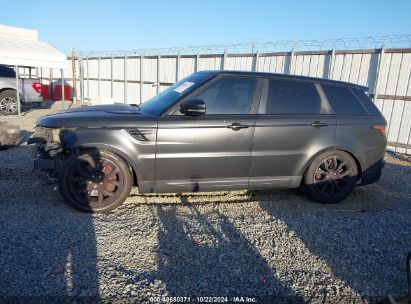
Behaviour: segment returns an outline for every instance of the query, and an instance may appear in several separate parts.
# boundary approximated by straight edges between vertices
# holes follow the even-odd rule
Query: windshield
[[[153,97],[139,106],[142,113],[150,115],[158,116],[174,104],[180,97],[188,92],[209,77],[212,74],[206,73],[195,73],[177,82],[159,94]]]

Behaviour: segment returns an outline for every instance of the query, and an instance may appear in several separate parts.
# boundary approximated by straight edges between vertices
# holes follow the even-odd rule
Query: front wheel
[[[337,203],[345,199],[352,191],[358,180],[358,170],[356,162],[348,153],[338,150],[323,153],[314,160],[308,168],[304,178],[304,187],[305,191],[312,199],[321,203]]]
[[[63,197],[68,204],[78,210],[85,212],[102,213],[107,212],[121,205],[130,193],[132,185],[132,174],[129,166],[119,157],[111,152],[94,149],[80,152],[68,158],[61,172],[59,180],[59,189]]]

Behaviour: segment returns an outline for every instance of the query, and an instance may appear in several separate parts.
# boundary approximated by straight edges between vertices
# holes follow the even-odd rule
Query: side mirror
[[[206,106],[205,102],[199,99],[191,99],[193,100],[188,100],[181,103],[180,106],[180,112],[183,114],[191,116],[195,116],[202,115],[206,113]]]

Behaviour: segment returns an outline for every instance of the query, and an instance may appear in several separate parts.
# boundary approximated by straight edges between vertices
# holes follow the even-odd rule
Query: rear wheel
[[[70,157],[66,162],[59,178],[59,188],[62,195],[66,202],[73,207],[81,211],[86,212],[103,213],[114,209],[123,203],[131,191],[132,183],[132,175],[129,166],[119,157],[111,152],[98,150],[94,149],[80,152]]]
[[[0,114],[3,115],[13,115],[17,114],[18,110],[17,101],[17,95],[15,90],[6,90],[0,93]]]
[[[355,160],[346,152],[338,150],[334,150],[319,155],[310,165],[304,177],[304,185],[305,191],[312,199],[321,203],[337,203],[343,200],[351,193],[357,182],[358,178],[358,169]]]

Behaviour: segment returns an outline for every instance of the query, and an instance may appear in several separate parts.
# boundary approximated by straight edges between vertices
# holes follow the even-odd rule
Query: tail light
[[[386,130],[385,126],[381,125],[373,125],[372,127],[373,129],[379,131],[385,138],[386,136]]]
[[[33,82],[32,85],[33,89],[38,93],[40,94],[41,92],[41,83],[37,82]]]

